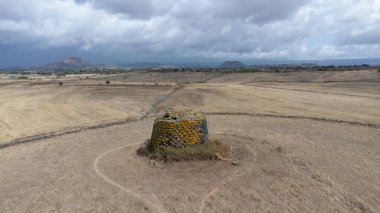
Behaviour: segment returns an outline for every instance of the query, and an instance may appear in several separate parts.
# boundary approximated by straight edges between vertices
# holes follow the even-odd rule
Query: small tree
[[[109,79],[108,81],[107,79],[106,84],[109,85],[110,83]]]
[[[57,84],[60,86],[64,85],[63,84],[63,82],[61,81]]]

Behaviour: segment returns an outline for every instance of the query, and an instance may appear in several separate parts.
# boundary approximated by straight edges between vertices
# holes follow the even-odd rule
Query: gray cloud
[[[123,14],[132,19],[148,19],[152,17],[163,15],[168,12],[169,12],[173,5],[177,1],[171,0],[130,0],[126,1],[122,0],[110,0],[106,1],[98,0],[75,0],[76,3],[82,4],[87,3],[94,7],[98,9],[102,9],[112,14],[116,13],[119,14]]]
[[[219,1],[210,1],[216,4],[209,9],[215,8],[214,13],[218,18],[233,18],[254,23],[266,23],[271,21],[278,20],[286,18],[291,15],[308,1],[306,0],[271,0],[267,1],[257,0],[238,0],[236,1],[223,0]]]
[[[32,0],[25,4],[10,0],[0,0],[0,46],[0,54],[16,58],[22,55],[19,51],[10,51],[24,46],[29,51],[40,52],[44,58],[49,51],[57,56],[60,48],[67,54],[72,52],[96,60],[107,59],[115,62],[151,60],[180,60],[213,59],[217,60],[234,59],[250,60],[257,58],[303,58],[376,57],[380,56],[380,0],[338,0],[334,1],[322,0],[219,0],[112,0],[108,1],[92,0]],[[0,58],[0,65],[6,63],[5,58]]]
[[[375,28],[377,29],[370,29],[363,32],[358,33],[358,34],[350,32],[346,33],[342,32],[341,33],[340,39],[336,42],[341,45],[353,44],[364,45],[376,44],[380,44],[380,28]]]
[[[107,1],[97,0],[74,0],[80,4],[88,3],[98,9],[103,9],[111,13],[123,14],[133,19],[147,19],[159,16],[164,16],[168,14],[174,15],[176,17],[180,17],[184,15],[188,18],[199,16],[213,16],[217,19],[239,19],[246,22],[259,23],[264,23],[285,18],[294,13],[301,6],[310,1],[308,0],[269,0],[265,1],[261,0],[195,0],[191,1],[185,0],[181,1],[171,0],[111,0]]]

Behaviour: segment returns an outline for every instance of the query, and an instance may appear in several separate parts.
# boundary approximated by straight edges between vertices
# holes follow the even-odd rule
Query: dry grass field
[[[119,75],[68,76],[64,78],[34,76],[33,80],[21,80],[9,75],[0,75],[0,212],[380,212],[380,77],[376,71],[349,71],[345,72],[239,73],[211,73],[183,72],[173,73],[135,72]],[[240,160],[240,165],[236,166],[224,161],[211,161],[150,164],[147,158],[137,155],[136,151],[150,136],[154,118],[166,108],[174,105],[188,106],[207,113],[210,136],[232,146],[232,158]],[[63,82],[63,86],[57,86],[59,81]],[[110,79],[110,86],[104,83]]]

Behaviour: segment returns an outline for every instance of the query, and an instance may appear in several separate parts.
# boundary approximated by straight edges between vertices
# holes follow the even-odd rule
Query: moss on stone
[[[190,146],[195,145],[204,144],[208,137],[208,133],[206,115],[202,112],[197,112],[187,108],[168,108],[164,116],[156,119],[154,123],[151,139],[149,147],[150,151],[154,151],[158,149],[164,150],[170,148],[181,148]]]

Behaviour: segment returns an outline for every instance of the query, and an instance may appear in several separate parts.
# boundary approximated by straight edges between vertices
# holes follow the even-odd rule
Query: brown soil
[[[228,83],[229,74],[223,75],[206,83],[193,83],[182,86],[125,86],[123,76],[119,76],[121,85],[105,86],[103,80],[95,78],[78,82],[66,79],[63,87],[58,87],[55,82],[45,85],[30,85],[29,82],[0,84],[0,125],[1,143],[6,144],[20,137],[62,130],[62,134],[53,135],[45,140],[36,139],[27,144],[14,145],[0,149],[0,212],[211,212],[380,212],[380,127],[380,114],[379,85],[374,81],[363,82],[363,73],[323,73],[325,78],[357,80],[361,82],[278,83],[237,81],[241,79],[261,79],[263,74],[233,74],[235,81]],[[236,166],[224,161],[200,161],[151,164],[147,158],[137,155],[136,150],[150,136],[155,113],[171,105],[185,105],[208,112],[210,135],[224,143],[231,145],[233,152],[232,158],[240,160],[240,164]],[[292,80],[304,82],[306,73],[301,73]],[[138,74],[130,73],[127,81],[134,82],[133,78],[142,79]],[[63,128],[75,128],[79,130],[67,135]],[[106,125],[114,121],[124,120],[130,118],[138,119]],[[266,78],[275,78],[277,74],[264,73]],[[223,82],[212,82],[222,78]]]

